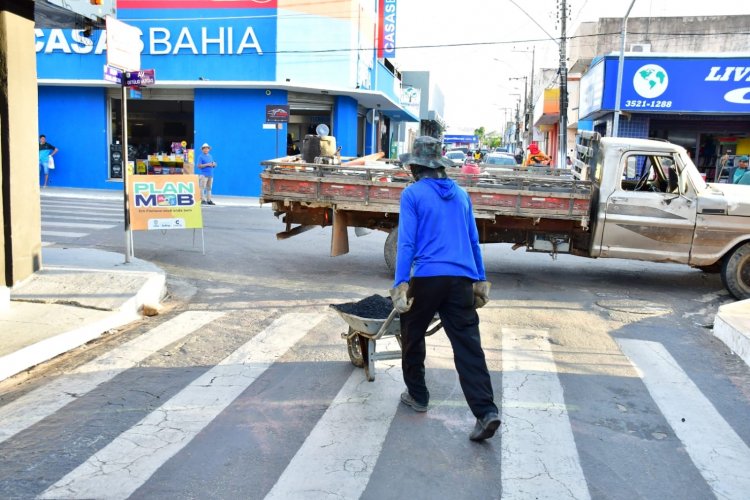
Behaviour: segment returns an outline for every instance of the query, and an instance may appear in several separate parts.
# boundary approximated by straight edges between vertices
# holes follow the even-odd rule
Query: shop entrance
[[[192,90],[161,90],[143,89],[141,99],[129,98],[127,102],[128,126],[128,157],[129,161],[145,160],[156,155],[169,155],[173,153],[172,144],[186,142],[188,149],[194,149],[194,95]],[[110,123],[110,144],[119,145],[121,138],[121,93],[119,89],[109,95]]]
[[[731,119],[717,120],[707,120],[701,117],[685,117],[679,120],[671,119],[651,119],[649,129],[649,137],[663,139],[684,147],[701,173],[705,174],[707,180],[714,181],[720,169],[718,169],[725,154],[729,156],[730,165],[734,155],[741,154],[745,151],[750,152],[750,126],[745,117],[735,117]]]
[[[331,132],[333,130],[332,121],[333,97],[328,95],[314,95],[289,92],[288,98],[290,113],[289,121],[287,125],[287,134],[286,151],[288,155],[301,153],[305,135],[316,134],[316,127],[321,124],[325,124]]]

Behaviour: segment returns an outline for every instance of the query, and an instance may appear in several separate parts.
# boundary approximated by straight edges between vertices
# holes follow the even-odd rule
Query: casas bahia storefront
[[[386,122],[419,120],[400,105],[400,80],[387,59],[378,58],[376,34],[383,17],[377,11],[379,2],[369,2],[369,12],[359,0],[339,0],[319,3],[302,0],[240,0],[229,2],[210,0],[119,0],[118,19],[141,29],[141,68],[156,70],[156,83],[128,100],[128,139],[137,160],[150,154],[169,153],[172,144],[187,141],[189,149],[209,142],[218,165],[213,192],[220,194],[254,196],[260,193],[260,161],[287,154],[288,139],[301,150],[303,137],[322,123],[329,128],[344,156],[357,156],[379,151]],[[39,101],[39,129],[59,150],[53,186],[121,189],[111,157],[111,147],[121,136],[121,87],[104,80],[103,69],[106,62],[105,33],[95,31],[88,37],[80,30],[36,29],[36,43]],[[289,121],[279,128],[266,122],[266,105],[289,105]]]
[[[624,60],[620,107],[623,112],[619,122],[619,136],[665,139],[686,148],[701,171],[707,174],[708,180],[713,180],[719,160],[726,152],[731,156],[750,154],[750,54],[699,54],[687,55],[665,54],[647,54],[637,55],[628,52]],[[596,59],[581,80],[579,117],[594,121],[594,129],[605,135],[611,135],[617,85],[618,56],[613,54]]]

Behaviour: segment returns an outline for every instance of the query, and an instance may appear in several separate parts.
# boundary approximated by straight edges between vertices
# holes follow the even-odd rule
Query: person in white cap
[[[208,143],[204,143],[201,147],[202,152],[199,156],[196,164],[198,169],[202,200],[200,204],[209,205],[216,205],[213,201],[211,193],[214,174],[214,168],[216,167],[216,163],[210,153],[210,147]]]

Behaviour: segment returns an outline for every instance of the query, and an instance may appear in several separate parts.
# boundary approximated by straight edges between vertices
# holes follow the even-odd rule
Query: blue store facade
[[[128,143],[141,155],[168,152],[172,142],[186,141],[195,149],[208,142],[218,163],[213,193],[228,195],[257,196],[260,192],[260,161],[286,155],[288,133],[301,149],[301,138],[323,122],[328,126],[345,156],[357,156],[379,151],[391,129],[391,122],[419,120],[400,105],[400,78],[387,59],[377,58],[378,0],[338,0],[318,3],[307,0],[239,0],[227,3],[214,0],[122,0],[118,2],[118,19],[141,30],[141,68],[156,70],[156,84],[143,89],[141,97],[128,99]],[[95,32],[87,39],[80,30],[36,29],[36,44],[39,102],[39,129],[59,150],[51,185],[72,187],[121,189],[121,183],[111,176],[109,146],[120,139],[121,88],[102,79],[106,60],[105,33]],[[266,105],[289,105],[290,121],[278,130],[266,122]]]
[[[624,59],[620,106],[622,113],[619,123],[619,136],[664,139],[683,146],[692,154],[696,165],[712,179],[717,160],[725,153],[732,155],[750,154],[750,54],[629,54]],[[611,135],[617,87],[618,56],[613,54],[597,58],[581,80],[579,117],[593,121],[594,129],[605,135]]]

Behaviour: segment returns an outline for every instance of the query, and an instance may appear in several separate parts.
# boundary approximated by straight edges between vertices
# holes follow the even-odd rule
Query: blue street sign
[[[155,69],[149,69],[145,70],[141,70],[133,72],[125,72],[125,85],[128,86],[139,87],[151,85],[155,83]]]
[[[129,92],[129,97],[132,99],[142,99],[142,91],[134,88],[131,88]]]
[[[110,82],[118,84],[122,84],[122,71],[116,68],[104,64],[104,74],[103,79]]]

